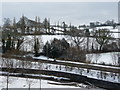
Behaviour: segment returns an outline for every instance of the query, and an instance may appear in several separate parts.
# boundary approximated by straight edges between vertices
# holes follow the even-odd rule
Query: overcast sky
[[[3,2],[2,5],[2,18],[8,18],[13,19],[15,16],[17,20],[22,16],[22,14],[30,19],[34,20],[35,18],[35,16],[39,16],[43,22],[43,18],[48,17],[46,18],[50,18],[52,23],[54,23],[58,21],[62,22],[63,21],[64,21],[69,24],[70,22],[75,25],[86,24],[87,24],[92,21],[98,21],[105,22],[106,20],[110,20],[114,19],[116,22],[118,19],[118,3],[116,2],[73,2],[43,2],[34,2],[30,3],[26,2],[21,3],[19,2]]]

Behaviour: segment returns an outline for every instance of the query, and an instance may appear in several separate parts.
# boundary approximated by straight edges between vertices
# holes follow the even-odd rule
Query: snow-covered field
[[[29,79],[25,78],[27,79],[23,78],[13,77],[9,77],[9,88],[28,88],[29,86],[29,82],[31,84],[31,88],[40,88],[40,81],[37,79]],[[41,80],[41,88],[82,88],[80,87],[74,86],[62,85],[58,85],[48,84],[50,83],[54,83],[54,81],[45,80]],[[6,77],[4,76],[0,76],[0,90],[3,88],[6,88]],[[85,87],[86,86],[81,84],[81,86]]]
[[[80,64],[86,65],[97,66],[101,67],[110,68],[120,69],[120,67],[116,67],[112,66],[113,67],[104,65],[96,64],[91,64],[78,62],[70,61],[58,60],[59,59],[55,60],[58,62],[62,62],[75,64],[79,64],[82,65]],[[42,55],[38,57],[35,57],[31,55],[33,59],[44,60],[54,61],[54,59],[46,57],[47,56],[42,56]],[[88,54],[87,58],[89,58],[91,57],[91,54]],[[119,52],[115,52],[113,53],[117,53]],[[92,57],[94,56],[93,54]],[[106,52],[105,54],[107,54]],[[117,56],[116,57],[117,59]],[[94,58],[93,57],[93,59],[94,59]],[[88,60],[89,60],[90,59],[88,59]],[[94,62],[95,62],[95,61],[94,60]]]
[[[91,87],[82,83],[78,83],[72,82],[64,83],[54,82],[56,81],[45,80],[41,79],[41,81],[37,79],[23,78],[19,78],[21,77],[17,78],[19,77],[9,77],[8,89],[9,88],[15,88],[15,89],[19,88],[23,89],[21,88],[29,88],[30,85],[30,88],[49,88],[47,89],[52,88],[65,88],[63,89],[68,88],[66,89],[71,88],[78,89],[82,90],[80,89],[85,90],[89,90],[87,89],[92,90],[105,90],[100,88],[96,87],[98,88],[92,87]],[[7,86],[6,80],[7,80],[6,76],[0,76],[0,90],[3,88],[6,88]]]
[[[114,33],[112,33],[114,38],[119,38],[118,35],[118,33],[115,33],[116,32],[118,32],[118,28],[117,26],[114,30],[112,26],[102,26],[100,27],[96,27],[95,30],[103,29],[107,29],[111,31],[112,32],[114,32]],[[90,29],[91,32],[93,29]]]
[[[60,39],[65,38],[69,43],[69,38],[68,38],[64,35],[36,35],[34,36],[29,35],[25,36],[22,36],[25,38],[25,42],[23,44],[24,48],[23,49],[28,51],[32,51],[34,49],[32,48],[34,44],[34,39],[35,37],[39,39],[40,43],[41,42],[44,46],[46,42],[49,41],[49,42],[55,38]],[[101,29],[109,29],[111,32],[115,32],[113,33],[112,34],[112,36],[115,38],[119,38],[118,35],[118,33],[115,33],[116,32],[118,32],[118,28],[113,29],[113,27],[109,26],[104,26],[102,27],[97,27],[96,30]],[[91,47],[91,42],[95,42],[93,40],[93,38],[90,38],[89,42],[90,40],[90,45]],[[90,33],[92,30],[94,29],[90,29]],[[85,41],[86,43],[86,40]]]
[[[41,49],[43,46],[43,44],[44,46],[47,41],[49,42],[55,38],[60,39],[64,38],[66,36],[62,35],[38,35],[34,36],[28,35],[29,36],[24,36],[24,40],[25,40],[23,44],[23,47],[25,48],[21,48],[27,51],[33,51],[34,43],[35,38],[34,40],[35,37],[38,38],[41,45]]]
[[[118,57],[120,54],[120,52],[111,52],[107,53],[102,53],[92,54],[88,54],[86,55],[87,59],[88,60],[95,63],[99,63],[103,64],[104,63],[105,64],[118,65]]]
[[[88,61],[89,59],[91,62],[98,63],[102,63],[116,65],[118,64],[118,55],[120,55],[120,51],[119,53],[117,52],[111,52],[109,53],[94,54],[87,54],[86,56]],[[53,40],[55,38],[59,39],[66,38],[67,41],[68,39],[63,35],[45,35],[39,36],[40,35],[36,36],[38,38],[40,38],[38,39],[42,42],[42,46],[45,45],[46,42],[49,41]],[[33,41],[34,43],[34,36],[25,36],[25,40],[28,42],[24,42],[24,46],[23,44],[24,48],[22,49],[26,49],[28,51],[33,51],[34,49],[33,50],[34,45]],[[90,41],[89,46],[90,48],[92,44],[90,43],[95,41],[92,39],[88,40]]]

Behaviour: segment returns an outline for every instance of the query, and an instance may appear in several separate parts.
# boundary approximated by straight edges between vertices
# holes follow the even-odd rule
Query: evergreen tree
[[[5,53],[6,50],[5,45],[5,39],[2,39],[2,53]]]
[[[52,58],[56,58],[62,55],[61,54],[61,53],[57,46],[53,45],[51,51],[51,56]]]
[[[6,51],[10,50],[11,48],[11,36],[9,34],[7,39],[6,46]]]
[[[50,33],[50,19],[45,18],[43,22],[44,27],[46,31],[46,33]]]
[[[40,27],[41,29],[40,22],[40,17],[38,17],[38,30],[40,33]]]
[[[18,37],[16,49],[19,50],[21,45],[24,41],[24,38],[21,39],[19,38]]]
[[[23,15],[21,21],[21,26],[22,34],[25,34],[25,19]]]
[[[49,42],[47,41],[43,48],[43,52],[46,56],[50,57],[51,55],[51,46]]]
[[[13,20],[13,26],[14,32],[16,35],[17,31],[16,22],[15,16]]]
[[[50,33],[50,18],[48,21],[48,33]]]
[[[52,43],[46,42],[46,43],[43,48],[43,53],[47,56],[53,58],[57,58],[63,55],[64,54],[66,54],[67,50],[69,47],[69,43],[67,43],[67,41],[65,39],[59,40],[55,38],[55,39],[50,42]]]
[[[38,23],[37,22],[38,20],[36,15],[35,20],[36,24],[35,28],[35,32],[37,32],[37,27],[38,29],[37,25]]]
[[[64,32],[66,32],[66,25],[64,21],[63,24]]]
[[[45,30],[46,30],[46,34],[47,32],[48,22],[46,17],[43,22]]]
[[[12,39],[11,44],[11,49],[15,49],[15,46],[14,39]]]
[[[39,56],[39,51],[40,47],[39,49],[40,46],[38,38],[36,39],[35,40],[34,48],[35,54],[35,56]]]
[[[72,28],[71,24],[71,22],[69,26],[71,32],[71,26]]]

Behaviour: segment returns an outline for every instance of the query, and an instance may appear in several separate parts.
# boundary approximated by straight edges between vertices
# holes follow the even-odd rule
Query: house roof
[[[43,26],[43,23],[38,22],[31,20],[24,16],[21,18],[20,19],[17,23],[18,25],[22,24],[22,21],[24,18],[25,26],[33,27],[38,26]]]

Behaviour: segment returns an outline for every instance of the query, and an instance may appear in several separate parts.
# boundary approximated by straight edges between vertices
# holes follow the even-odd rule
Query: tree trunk
[[[29,90],[30,90],[30,83],[29,85]]]
[[[39,77],[40,85],[40,90],[41,90],[41,74],[39,74],[40,78]]]
[[[7,90],[8,90],[8,86],[9,80],[9,72],[7,75]]]
[[[102,51],[102,46],[104,45],[100,45],[99,51]]]
[[[41,90],[41,72],[39,75],[40,79],[39,77],[40,85],[40,90]],[[41,70],[41,63],[38,65],[40,65],[39,70]]]

